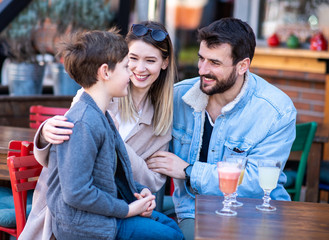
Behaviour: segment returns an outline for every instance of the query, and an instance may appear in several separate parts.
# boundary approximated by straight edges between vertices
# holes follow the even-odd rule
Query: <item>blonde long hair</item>
[[[137,36],[130,30],[125,38],[128,45],[133,41],[141,40],[148,44],[149,44],[160,50],[161,53],[164,60],[168,58],[169,61],[168,66],[165,70],[161,69],[158,79],[154,82],[147,93],[147,97],[150,98],[151,102],[154,107],[153,126],[155,135],[165,135],[171,128],[173,116],[173,85],[177,79],[177,71],[171,39],[168,34],[163,41],[155,41],[148,33],[142,36]],[[121,115],[122,120],[127,122],[135,116],[138,116],[137,110],[133,102],[131,91],[132,84],[131,81],[128,90],[128,95],[125,97],[120,99],[120,103]],[[158,29],[167,32],[164,26],[160,23],[152,21],[146,21],[139,23],[151,29]]]

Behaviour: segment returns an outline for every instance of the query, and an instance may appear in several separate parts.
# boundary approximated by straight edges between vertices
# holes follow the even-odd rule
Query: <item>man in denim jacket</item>
[[[175,85],[174,104],[173,139],[171,143],[171,153],[165,152],[158,152],[150,159],[148,164],[151,169],[175,178],[175,190],[173,196],[176,214],[186,239],[192,239],[194,235],[195,194],[218,195],[223,195],[219,189],[218,173],[216,163],[229,155],[239,155],[248,157],[243,183],[239,187],[237,192],[240,197],[263,198],[263,191],[258,182],[257,160],[279,159],[282,163],[283,168],[288,158],[295,136],[296,110],[290,98],[277,88],[258,76],[249,72],[249,67],[254,54],[255,44],[255,36],[250,26],[240,20],[231,18],[226,18],[217,21],[199,30],[198,36],[200,43],[198,68],[200,76],[180,82]],[[281,171],[277,187],[271,193],[271,198],[278,200],[291,200],[283,185],[286,181],[286,175]]]

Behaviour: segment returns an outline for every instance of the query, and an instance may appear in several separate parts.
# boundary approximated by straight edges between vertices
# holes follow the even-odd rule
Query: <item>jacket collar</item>
[[[87,92],[83,91],[82,95],[81,93],[80,101],[86,102],[89,105],[94,108],[99,112],[102,113],[103,116],[104,114],[98,106],[94,100]]]
[[[142,113],[139,120],[139,123],[142,123],[147,125],[151,125],[154,113],[154,108],[151,102],[151,101],[150,97],[147,97],[146,101],[145,99],[145,104],[144,104]]]
[[[193,108],[196,112],[200,112],[205,109],[208,103],[209,96],[201,91],[200,86],[200,80],[199,80],[186,92],[182,98],[184,102]]]
[[[200,80],[199,80],[186,92],[182,98],[184,102],[193,108],[196,112],[200,112],[204,110],[208,104],[209,96],[201,91],[200,86]],[[250,94],[255,84],[249,71],[247,71],[246,74],[244,83],[242,88],[240,92],[236,98],[222,108],[222,114],[228,113],[237,107],[240,107],[244,105],[245,101],[247,101]]]
[[[151,125],[154,113],[154,108],[149,97],[148,96],[143,107],[142,113],[139,117],[138,123],[146,124],[147,125]],[[109,106],[109,111],[111,111],[115,116],[119,111],[119,98],[113,98],[113,99]]]

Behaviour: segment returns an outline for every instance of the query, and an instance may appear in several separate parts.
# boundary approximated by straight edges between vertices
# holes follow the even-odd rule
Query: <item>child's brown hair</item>
[[[63,38],[61,42],[58,45],[58,56],[63,58],[65,69],[70,76],[72,78],[80,85],[85,88],[90,87],[97,82],[97,72],[99,67],[103,64],[108,64],[109,70],[114,70],[117,63],[122,61],[128,53],[128,47],[124,39],[114,27],[108,31],[100,31],[96,30],[84,32],[77,32]]]

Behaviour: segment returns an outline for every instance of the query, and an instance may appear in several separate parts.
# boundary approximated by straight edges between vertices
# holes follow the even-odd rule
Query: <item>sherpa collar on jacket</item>
[[[199,80],[192,86],[190,90],[188,90],[182,98],[184,102],[190,106],[197,112],[203,111],[206,107],[208,103],[209,97],[210,96],[206,94],[201,91],[200,86],[200,80]],[[222,108],[222,114],[226,113],[232,110],[240,101],[246,94],[250,80],[250,75],[249,71],[247,71],[245,76],[245,80],[242,88],[240,92],[234,100],[226,105]]]

